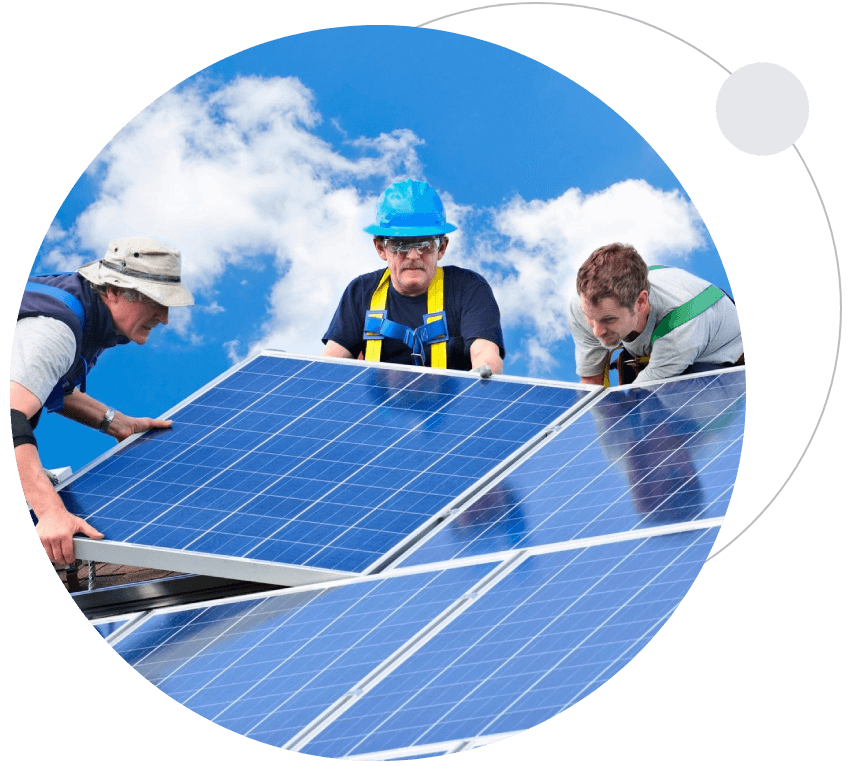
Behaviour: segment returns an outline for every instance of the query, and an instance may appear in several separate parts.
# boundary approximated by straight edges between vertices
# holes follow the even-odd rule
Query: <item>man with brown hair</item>
[[[648,381],[735,365],[743,363],[743,346],[735,304],[723,291],[698,277],[676,268],[656,267],[649,268],[633,246],[615,243],[596,249],[581,267],[577,279],[577,294],[570,304],[568,319],[576,347],[576,370],[582,382],[607,385],[611,353],[620,347],[629,364],[620,364],[619,369],[626,376],[629,369],[634,372],[619,383]]]

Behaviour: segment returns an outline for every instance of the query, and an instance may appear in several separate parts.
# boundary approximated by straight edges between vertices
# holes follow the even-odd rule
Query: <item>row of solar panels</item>
[[[612,391],[595,403],[588,387],[497,379],[263,354],[214,382],[171,413],[174,429],[147,434],[106,454],[59,490],[67,506],[106,534],[105,541],[77,540],[78,558],[292,585],[377,571],[401,555],[424,534],[431,538],[408,560],[412,563],[610,533],[671,519],[722,515],[736,474],[742,428],[743,374],[702,377],[644,390]],[[697,472],[693,450],[710,457]]]
[[[635,656],[672,613],[698,573],[715,539],[719,520],[711,519],[690,524],[691,531],[672,531],[688,524],[643,529],[624,541],[614,536],[581,547],[502,553],[488,561],[405,569],[324,587],[305,586],[275,596],[242,598],[209,606],[159,610],[136,619],[114,633],[114,646],[121,656],[161,690],[209,720],[270,745],[331,757],[442,751],[461,743],[524,730],[562,711],[596,689]]]
[[[174,430],[142,436],[91,465],[61,490],[67,502],[107,533],[108,542],[85,541],[95,554],[137,555],[145,565],[182,563],[304,584],[276,595],[241,597],[207,605],[159,609],[111,623],[113,645],[142,675],[189,708],[226,727],[274,746],[340,758],[404,758],[464,749],[530,727],[573,704],[608,679],[649,641],[686,593],[710,550],[730,499],[743,437],[745,374],[738,370],[613,390],[418,370],[263,354],[224,376],[174,410]]]

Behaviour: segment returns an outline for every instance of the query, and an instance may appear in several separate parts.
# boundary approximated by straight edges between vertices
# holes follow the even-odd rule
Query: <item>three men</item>
[[[323,340],[326,345],[323,355],[463,370],[477,369],[483,375],[502,372],[504,349],[499,310],[490,287],[484,278],[474,272],[454,266],[438,266],[448,247],[448,234],[458,228],[446,220],[443,204],[434,189],[425,182],[410,179],[389,185],[377,204],[375,223],[364,230],[373,236],[373,243],[379,257],[387,263],[387,268],[359,276],[347,287]]]
[[[181,284],[179,250],[151,238],[130,237],[111,241],[103,258],[80,267],[76,273],[30,278],[22,300],[13,343],[10,404],[15,455],[24,494],[38,521],[36,528],[48,557],[56,563],[74,563],[73,535],[79,531],[95,539],[103,536],[83,520],[68,512],[42,467],[33,431],[44,407],[115,437],[118,441],[152,428],[168,428],[171,421],[129,417],[110,408],[85,393],[87,374],[104,349],[131,342],[145,344],[151,331],[160,324],[167,324],[169,307],[194,305],[192,294]]]
[[[619,382],[642,382],[743,364],[743,346],[735,304],[722,290],[681,269],[660,267],[650,269],[633,246],[615,243],[596,249],[578,271],[577,294],[570,304],[568,320],[575,343],[577,372],[582,382],[606,385],[612,351],[621,345],[636,376]],[[620,364],[620,370],[627,374],[628,366]]]

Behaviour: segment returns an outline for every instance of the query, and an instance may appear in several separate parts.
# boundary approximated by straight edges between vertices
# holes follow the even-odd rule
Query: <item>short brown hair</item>
[[[579,269],[576,284],[578,293],[594,306],[607,297],[615,297],[622,307],[632,310],[642,290],[649,292],[648,267],[633,245],[614,243],[596,249]]]

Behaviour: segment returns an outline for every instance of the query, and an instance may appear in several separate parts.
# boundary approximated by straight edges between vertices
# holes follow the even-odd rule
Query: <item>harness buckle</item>
[[[387,314],[386,310],[375,310],[369,309],[366,313],[363,336],[363,340],[383,340],[384,336],[382,333],[382,326]]]

